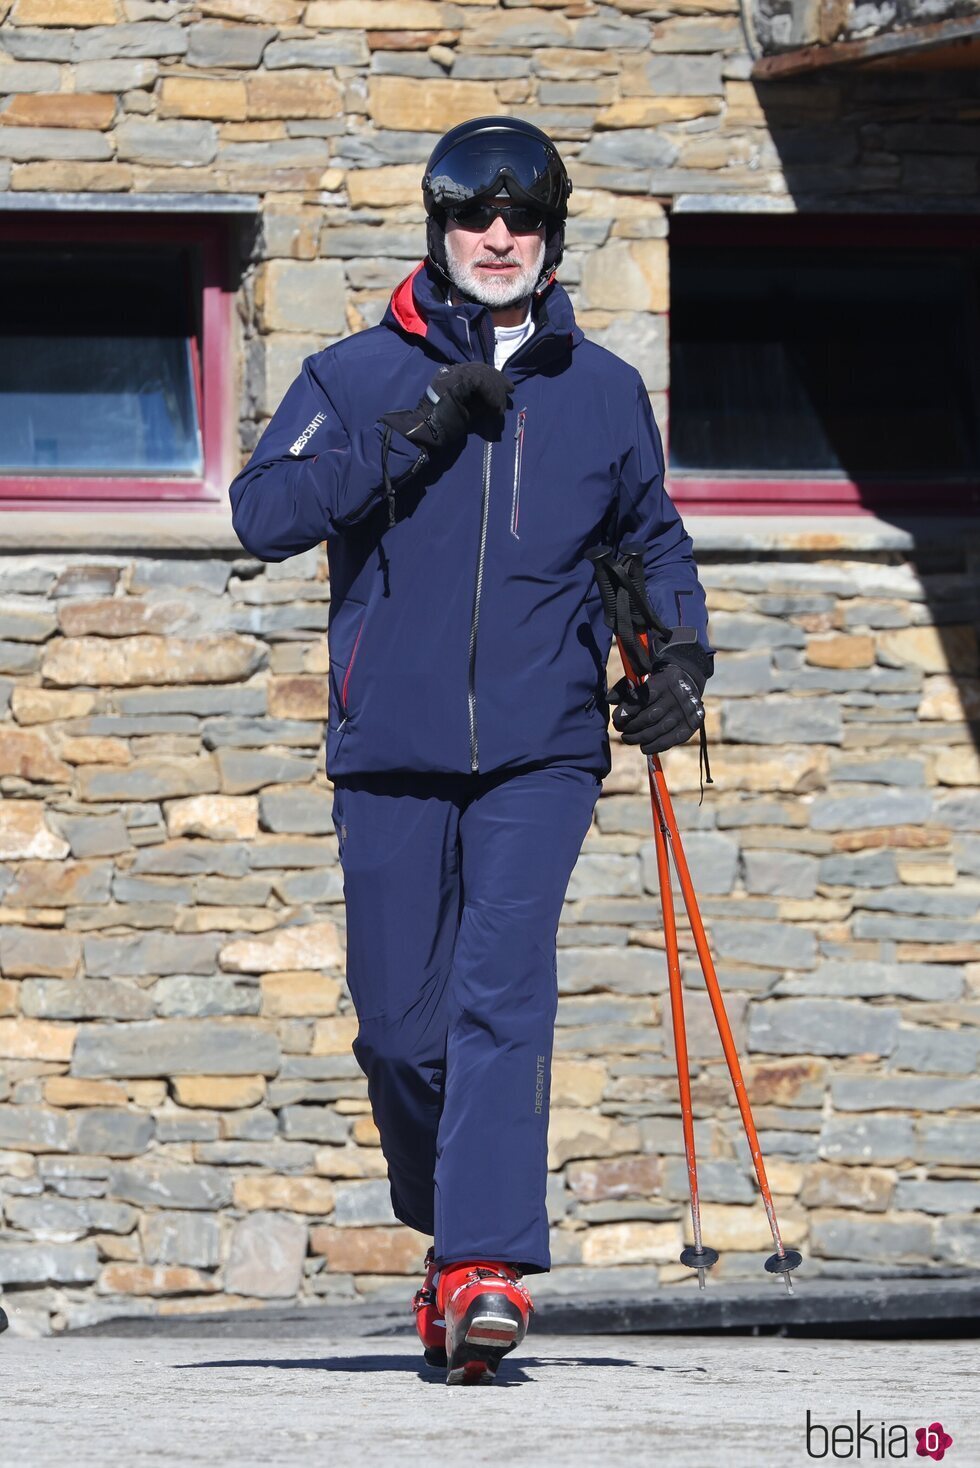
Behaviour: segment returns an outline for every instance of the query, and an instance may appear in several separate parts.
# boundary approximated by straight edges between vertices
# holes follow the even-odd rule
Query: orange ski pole
[[[701,1288],[707,1263],[698,1264],[692,1256],[715,1253],[700,1244],[700,1212],[693,1138],[693,1115],[683,1013],[683,998],[667,853],[673,858],[704,978],[776,1250],[765,1262],[767,1272],[782,1275],[789,1295],[793,1293],[791,1273],[803,1261],[800,1253],[784,1247],[738,1055],[706,936],[659,755],[647,756],[659,879],[665,919],[665,937],[684,1132],[695,1239],[694,1250],[685,1250],[681,1260],[698,1269]],[[610,548],[601,546],[588,554],[594,563],[607,621],[614,629],[626,677],[634,687],[649,679],[649,668],[662,647],[657,634],[670,638],[670,631],[660,624],[648,601],[643,576],[642,547],[622,547],[626,553],[621,563],[613,560]],[[625,642],[633,648],[636,664],[646,663],[647,671],[636,669]]]
[[[699,1289],[705,1289],[705,1271],[718,1261],[718,1252],[703,1246],[691,1093],[682,981],[679,957],[667,842],[668,838],[666,826],[654,808],[654,830],[658,875],[662,907],[674,1046],[681,1106],[681,1115],[692,1224],[693,1248],[684,1248],[679,1262],[697,1270]],[[654,788],[651,775],[651,795]]]
[[[730,1075],[750,1152],[776,1250],[765,1264],[770,1274],[782,1274],[788,1293],[792,1295],[791,1273],[802,1261],[801,1255],[783,1245],[757,1131],[732,1032],[710,950],[678,829],[663,768],[658,755],[647,757],[651,796],[654,806],[654,818],[663,819],[666,829],[665,845],[670,849],[687,911],[701,970]]]

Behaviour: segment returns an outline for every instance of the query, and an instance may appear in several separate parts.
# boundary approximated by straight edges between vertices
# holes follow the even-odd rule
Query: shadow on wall
[[[821,509],[866,510],[913,535],[912,548],[874,554],[873,560],[911,563],[926,592],[927,625],[909,630],[911,660],[929,673],[950,673],[942,711],[919,709],[920,730],[927,741],[930,718],[941,737],[971,736],[980,748],[980,695],[976,634],[980,616],[980,192],[980,73],[964,70],[891,71],[838,67],[817,73],[755,83],[756,98],[795,209],[761,213],[758,198],[740,208],[730,196],[718,213],[676,213],[671,221],[671,395],[704,411],[678,413],[671,424],[671,468],[757,471],[757,514],[779,479],[792,484],[795,502]],[[896,626],[885,604],[866,610],[874,629]]]

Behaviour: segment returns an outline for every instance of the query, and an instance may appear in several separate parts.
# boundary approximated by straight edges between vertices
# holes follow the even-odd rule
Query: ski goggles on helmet
[[[523,229],[537,228],[548,218],[562,220],[566,217],[570,182],[556,149],[542,133],[525,131],[508,118],[493,118],[462,125],[445,136],[430,159],[422,185],[426,208],[438,208],[462,223],[458,212],[466,205],[489,202],[505,192],[514,206],[536,212],[537,223],[530,225],[530,213],[524,217]]]

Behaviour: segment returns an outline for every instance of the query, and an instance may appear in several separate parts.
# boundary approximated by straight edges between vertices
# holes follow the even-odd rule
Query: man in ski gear
[[[688,535],[663,486],[663,451],[645,387],[634,367],[586,340],[554,272],[561,258],[570,181],[548,136],[519,119],[491,117],[454,127],[435,147],[422,182],[428,218],[426,258],[396,289],[381,323],[308,358],[229,493],[241,544],[260,559],[278,562],[327,540],[331,590],[327,756],[347,913],[347,979],[360,1027],[352,1048],[367,1079],[398,1219],[435,1239],[414,1304],[428,1360],[446,1363],[448,1381],[492,1380],[498,1362],[524,1335],[532,1303],[520,1277],[550,1269],[546,1189],[550,1065],[557,1005],[556,936],[564,895],[610,763],[609,702],[620,703],[616,726],[630,742],[659,751],[687,739],[704,721],[701,694],[712,669],[705,605]],[[669,648],[643,695],[605,686],[610,639],[587,550],[640,541],[649,598],[665,624],[695,628],[699,641]]]

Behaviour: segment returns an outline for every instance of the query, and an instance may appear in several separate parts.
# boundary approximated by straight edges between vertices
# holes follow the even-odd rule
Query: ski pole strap
[[[670,641],[671,632],[657,616],[649,602],[642,574],[642,559],[638,575],[632,555],[616,559],[610,546],[601,545],[586,553],[593,564],[607,625],[612,629],[626,652],[631,665],[639,676],[648,674],[663,645]]]
[[[700,789],[699,806],[703,803],[704,787],[705,783],[714,784],[711,774],[708,753],[708,745],[705,725],[702,721],[699,732],[699,773]]]
[[[698,643],[697,630],[689,627],[668,627],[659,617],[651,605],[645,583],[642,544],[624,543],[618,560],[609,546],[600,545],[585,553],[592,562],[603,606],[606,624],[612,629],[624,648],[638,676],[648,675],[670,645]]]
[[[698,643],[697,629],[685,627],[669,628],[657,615],[650,602],[645,583],[644,548],[640,542],[626,542],[621,545],[621,556],[616,558],[611,547],[602,544],[585,553],[592,562],[607,624],[614,632],[638,681],[651,674],[655,664],[673,644]],[[705,783],[712,784],[705,726],[702,721],[699,730],[699,762],[700,804],[703,800]]]

